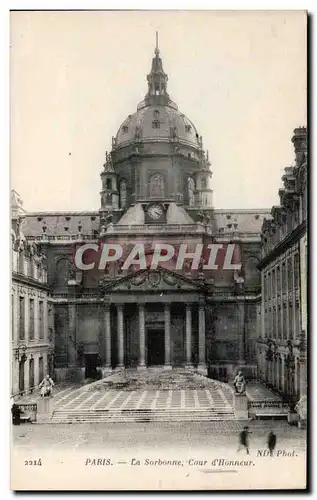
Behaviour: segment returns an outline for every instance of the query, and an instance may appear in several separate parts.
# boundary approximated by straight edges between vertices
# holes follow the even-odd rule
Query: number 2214
[[[25,466],[31,465],[36,466],[42,466],[42,462],[41,459],[37,459],[39,460],[25,460],[24,463]]]

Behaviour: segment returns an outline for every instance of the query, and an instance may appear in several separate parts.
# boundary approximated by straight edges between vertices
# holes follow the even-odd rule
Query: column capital
[[[123,312],[124,307],[124,303],[117,303],[116,306],[118,311]]]
[[[198,299],[198,301],[199,307],[206,306],[206,302],[205,297],[200,296]]]

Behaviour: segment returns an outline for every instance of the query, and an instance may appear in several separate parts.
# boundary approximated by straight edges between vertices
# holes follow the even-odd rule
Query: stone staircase
[[[214,421],[235,420],[233,409],[201,409],[199,410],[195,409],[187,410],[183,409],[147,410],[142,409],[136,410],[131,409],[115,410],[99,410],[83,409],[79,410],[73,409],[61,409],[53,412],[51,419],[51,423],[107,423],[123,423],[136,422],[140,423],[151,422],[178,422],[201,421]]]
[[[167,374],[158,370],[148,371],[143,374],[128,371],[113,374],[97,383],[90,386],[65,393],[55,401],[53,413],[50,420],[53,423],[100,422],[163,422],[227,420],[234,420],[233,399],[232,389],[227,385],[184,370],[175,370]]]

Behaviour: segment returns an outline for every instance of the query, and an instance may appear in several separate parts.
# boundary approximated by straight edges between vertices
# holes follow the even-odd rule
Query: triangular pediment
[[[102,289],[106,292],[110,291],[113,292],[141,291],[148,292],[174,291],[189,292],[204,292],[206,289],[205,285],[198,280],[164,268],[158,267],[155,271],[149,268],[133,272],[118,279],[112,280],[105,279],[101,284]]]

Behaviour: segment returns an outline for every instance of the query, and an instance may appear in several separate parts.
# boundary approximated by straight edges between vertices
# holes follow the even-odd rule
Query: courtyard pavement
[[[85,423],[81,424],[45,424],[41,425],[29,424],[24,424],[20,426],[12,426],[12,437],[14,446],[26,450],[40,450],[60,448],[65,449],[88,449],[133,451],[138,448],[151,450],[186,449],[196,449],[211,450],[219,447],[228,451],[236,451],[239,433],[245,424],[234,421],[186,422],[173,423],[165,422],[141,424],[134,423],[124,424]],[[286,421],[252,421],[248,424],[250,432],[250,450],[254,450],[265,447],[268,432],[272,430],[277,434],[277,448],[294,449],[296,453],[304,453],[306,446],[306,431],[293,426],[289,426]]]

